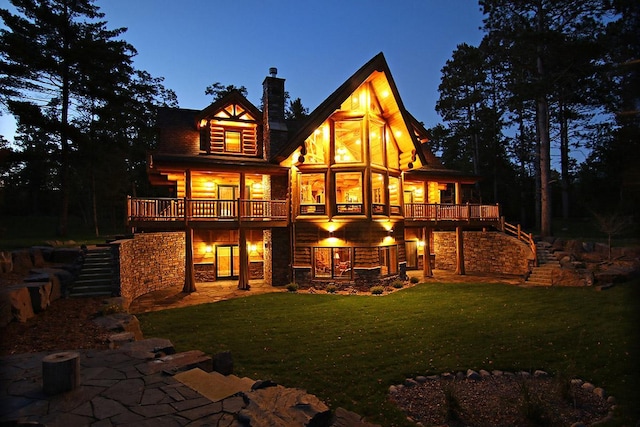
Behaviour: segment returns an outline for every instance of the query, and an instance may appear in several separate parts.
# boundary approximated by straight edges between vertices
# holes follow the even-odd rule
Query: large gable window
[[[306,164],[325,164],[325,149],[328,145],[328,126],[326,124],[315,130],[313,134],[305,141],[305,151],[304,155]]]
[[[383,167],[385,166],[384,157],[384,142],[383,138],[384,132],[384,125],[373,121],[371,121],[370,124],[369,141],[371,164]]]
[[[335,122],[335,163],[347,163],[362,162],[362,151],[361,120],[343,120]]]

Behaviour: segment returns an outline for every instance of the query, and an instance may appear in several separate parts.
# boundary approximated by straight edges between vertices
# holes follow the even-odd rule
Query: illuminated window
[[[383,138],[384,126],[374,122],[370,122],[369,142],[371,161],[372,164],[380,166],[385,166],[384,157],[384,140]]]
[[[325,164],[325,147],[328,146],[328,126],[324,125],[314,131],[314,132],[305,142],[306,153],[304,154],[305,160],[305,164]]]
[[[400,168],[399,161],[399,151],[395,142],[396,141],[389,137],[389,132],[387,132],[386,146],[387,156],[387,163],[389,168],[398,169]]]
[[[362,201],[363,201],[362,173],[358,172],[344,172],[335,174],[336,186],[335,185],[337,213],[348,213],[352,214],[357,213],[363,213]]]
[[[352,279],[352,252],[351,248],[322,248],[314,247],[313,264],[314,278],[341,279]]]
[[[389,177],[389,202],[392,215],[393,214],[401,214],[400,206],[400,190],[401,192],[400,183],[400,179],[397,177]]]
[[[300,204],[301,214],[325,214],[325,175],[321,173],[314,173],[312,174],[300,174]]]
[[[380,173],[372,173],[372,180],[371,184],[372,190],[372,214],[386,214],[387,211],[386,206],[385,176]]]
[[[347,163],[362,162],[362,157],[361,120],[345,120],[335,122],[335,163]]]
[[[241,149],[242,133],[238,131],[234,131],[227,130],[225,133],[225,152],[238,153],[242,151]]]
[[[390,246],[386,247],[379,247],[379,259],[381,270],[381,275],[384,276],[395,274],[397,274],[398,270],[397,257],[397,246]]]

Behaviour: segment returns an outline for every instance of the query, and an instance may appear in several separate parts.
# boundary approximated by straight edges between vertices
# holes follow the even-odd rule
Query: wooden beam
[[[432,277],[433,275],[430,260],[430,245],[431,233],[432,233],[431,229],[427,227],[423,227],[422,232],[422,239],[424,243],[423,250],[423,278]]]

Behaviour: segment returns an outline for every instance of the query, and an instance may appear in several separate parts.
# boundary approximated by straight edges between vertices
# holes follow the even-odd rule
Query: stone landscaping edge
[[[413,378],[406,378],[403,384],[391,385],[388,390],[389,395],[394,395],[405,388],[409,388],[432,381],[445,380],[451,381],[458,380],[466,380],[480,381],[492,377],[515,377],[524,379],[529,378],[551,378],[550,374],[543,370],[536,370],[532,373],[527,371],[510,372],[495,369],[491,371],[482,369],[478,371],[469,368],[466,372],[461,371],[430,375],[419,375]],[[614,396],[608,396],[603,388],[597,387],[593,384],[577,378],[570,379],[572,385],[577,385],[583,389],[591,392],[611,405],[611,409],[606,417],[593,424],[598,424],[605,423],[613,419],[617,401]]]

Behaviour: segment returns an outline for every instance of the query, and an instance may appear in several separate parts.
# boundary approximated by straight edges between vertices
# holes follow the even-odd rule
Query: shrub
[[[404,286],[404,284],[402,280],[400,279],[395,279],[391,284],[394,288],[399,289],[403,288]]]
[[[379,295],[383,293],[384,291],[384,287],[382,286],[374,286],[370,288],[370,290],[371,294],[375,295]]]
[[[410,278],[410,283],[415,284],[419,283],[419,278],[415,276],[414,276]]]
[[[335,293],[337,290],[337,286],[331,284],[326,286],[326,292],[329,293]]]
[[[286,289],[290,292],[296,292],[298,289],[298,285],[295,283],[290,283],[286,285]]]

